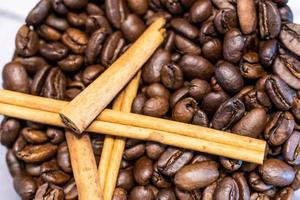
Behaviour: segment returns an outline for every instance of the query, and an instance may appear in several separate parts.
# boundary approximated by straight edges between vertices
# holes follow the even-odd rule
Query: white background
[[[24,22],[26,15],[34,6],[38,0],[0,0],[0,73],[2,70],[2,68],[6,63],[10,61],[14,50],[14,41],[15,35],[18,29]],[[2,146],[0,146],[0,200],[15,200],[20,199],[17,195],[13,188],[12,181],[5,162],[5,155],[6,149]],[[299,0],[289,0],[289,5],[292,9],[294,13],[294,22],[300,23],[300,5]],[[300,200],[300,191],[298,191],[294,198],[296,200]],[[0,76],[0,87],[2,84],[2,76]]]

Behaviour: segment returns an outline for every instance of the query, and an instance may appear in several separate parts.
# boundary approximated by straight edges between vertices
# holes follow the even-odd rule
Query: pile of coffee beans
[[[16,50],[12,61],[4,66],[2,74],[5,89],[62,100],[71,100],[112,64],[141,34],[156,19],[163,16],[167,21],[167,36],[163,44],[154,54],[143,67],[139,91],[131,110],[136,113],[194,124],[265,140],[268,145],[264,164],[260,165],[191,151],[152,142],[139,141],[131,139],[127,140],[113,200],[201,200],[289,200],[300,186],[300,91],[300,25],[294,24],[292,11],[287,4],[287,0],[107,0],[41,0],[27,16],[25,25],[20,28],[16,36],[15,44]],[[63,130],[59,128],[6,117],[2,122],[0,134],[1,143],[7,147],[6,161],[14,181],[15,191],[24,199],[50,199],[57,200],[78,198],[68,151]],[[103,144],[103,136],[90,134],[95,156],[98,164]]]

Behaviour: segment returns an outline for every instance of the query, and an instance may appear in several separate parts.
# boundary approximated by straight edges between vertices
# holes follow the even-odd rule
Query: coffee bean
[[[86,85],[88,85],[94,81],[101,73],[105,71],[105,68],[99,65],[93,65],[86,67],[83,72],[83,75],[82,80],[83,78],[83,83]]]
[[[192,98],[186,98],[181,100],[175,105],[174,109],[173,107],[172,118],[176,121],[178,121],[186,123],[191,122],[192,118],[193,120],[194,113],[197,109],[197,102]]]
[[[68,10],[65,5],[63,1],[64,0],[51,0],[51,3],[52,7],[56,13],[63,15],[67,14],[68,12]]]
[[[202,25],[199,31],[199,39],[201,44],[204,45],[205,43],[210,41],[218,36],[218,34],[213,22],[210,20],[206,20]]]
[[[233,28],[226,33],[224,38],[223,55],[225,60],[230,61],[228,62],[236,63],[241,59],[243,51],[245,38],[244,38],[242,34],[238,29],[234,28]]]
[[[158,97],[162,97],[168,99],[169,99],[170,95],[170,93],[162,84],[158,83],[154,83],[150,85],[145,89],[145,95],[146,93],[147,97],[151,98]]]
[[[145,199],[150,200],[154,200],[155,198],[155,197],[152,191],[149,187],[150,186],[137,186],[135,187],[131,190],[131,191],[129,195],[128,200]]]
[[[51,7],[50,0],[41,0],[30,12],[27,16],[26,21],[27,24],[30,25],[37,25],[39,24],[47,17],[51,10]]]
[[[47,136],[47,137],[51,139],[50,142],[54,144],[58,144],[64,141],[65,137],[64,132],[62,130],[55,128],[53,128],[49,127],[46,132]]]
[[[139,158],[136,162],[133,169],[134,173],[134,177],[136,182],[140,185],[145,185],[149,184],[151,178],[153,173],[153,164],[152,160],[146,157],[146,156],[142,156],[144,157]]]
[[[159,171],[158,167],[158,163],[157,162],[154,164],[152,178],[151,177],[151,182],[156,186],[160,188],[168,188],[172,185],[171,184],[167,178]]]
[[[143,110],[143,114],[155,117],[159,117],[163,116],[168,112],[169,108],[169,106],[168,99],[167,99],[163,97],[153,97],[149,99],[144,103]]]
[[[240,65],[240,70],[243,77],[247,79],[257,79],[262,77],[266,75],[267,73],[262,66],[259,61],[259,56],[258,54],[253,52],[249,52],[249,53],[244,54],[241,60]]]
[[[203,56],[210,61],[214,63],[222,58],[222,54],[223,50],[222,47],[222,43],[219,39],[213,38],[215,39],[210,40],[203,44],[202,51]]]
[[[68,183],[64,185],[64,188],[63,186],[65,197],[63,198],[71,200],[72,199],[77,199],[78,197],[78,193],[76,185],[74,179],[71,179]]]
[[[175,194],[173,190],[169,188],[165,189],[160,190],[156,198],[158,200],[176,200],[176,198]]]
[[[33,144],[41,144],[47,142],[48,138],[45,132],[44,131],[36,130],[35,130],[31,128],[27,127],[27,128],[22,129],[21,133],[25,140],[30,143]]]
[[[62,39],[63,43],[69,47],[75,54],[80,54],[84,52],[86,48],[88,41],[86,34],[77,29],[72,28],[68,28],[65,33],[62,37]]]
[[[5,156],[6,162],[6,164],[10,173],[12,177],[14,177],[18,174],[21,174],[22,172],[23,167],[22,165],[17,158],[14,153],[13,150],[9,149],[6,153],[6,158]]]
[[[29,176],[25,174],[20,174],[16,176],[15,176],[13,181],[14,187],[16,191],[21,197],[22,199],[27,200],[33,199],[37,189],[37,186],[35,180]]]
[[[230,97],[222,90],[215,92],[211,92],[209,93],[205,96],[204,97],[202,101],[202,109],[210,115],[216,111],[222,103],[226,101]]]
[[[243,162],[239,160],[236,160],[223,157],[220,157],[220,162],[225,169],[229,172],[233,172],[237,170],[241,167]]]
[[[245,34],[249,34],[255,31],[256,29],[257,23],[256,8],[254,0],[237,0],[237,11],[242,32]]]
[[[285,141],[283,152],[284,157],[287,162],[292,165],[299,165],[300,161],[300,153],[299,155],[300,147],[300,132],[296,131],[294,131],[286,142]]]
[[[62,71],[57,67],[51,69],[45,81],[45,83],[41,92],[41,95],[49,98],[60,99],[64,99],[64,94],[66,86],[66,78]]]
[[[175,184],[179,189],[191,191],[192,190],[203,188],[209,185],[215,181],[216,181],[219,176],[218,165],[216,162],[212,161],[206,161],[208,162],[204,162],[187,165],[180,169],[175,175],[174,182]]]
[[[67,19],[70,25],[76,28],[82,29],[86,26],[86,22],[88,17],[86,13],[84,12],[80,13],[76,13],[70,12],[67,14]]]
[[[46,43],[41,45],[40,50],[39,50],[41,55],[47,59],[51,61],[56,61],[60,60],[64,58],[68,55],[69,49],[68,51],[68,47],[61,43],[55,42],[51,43]]]
[[[63,185],[70,179],[70,175],[67,174],[61,170],[60,169],[58,165],[56,160],[49,160],[51,161],[44,162],[41,166],[41,178],[45,181],[52,184],[59,185]]]
[[[123,156],[126,160],[134,160],[140,157],[144,154],[145,150],[145,145],[143,144],[138,144],[136,145],[135,145],[125,150]]]
[[[230,30],[238,26],[238,19],[236,10],[227,8],[222,9],[218,10],[214,19],[214,24],[219,33],[224,34]]]
[[[295,175],[295,173],[294,169],[287,164],[280,160],[276,159],[270,159],[266,161],[265,161],[263,165],[259,167],[259,172],[266,183],[273,184],[274,186],[278,186],[283,187],[288,185],[292,183],[294,179]]]
[[[192,21],[195,23],[197,23],[202,22],[208,18],[209,18],[212,13],[212,5],[211,1],[207,0],[199,0],[195,1],[190,9],[190,13]]]
[[[86,6],[88,2],[88,0],[63,0],[64,4],[68,7],[72,9],[78,9],[82,8]]]
[[[123,169],[119,171],[119,173],[117,181],[117,187],[123,188],[127,190],[130,190],[134,185],[134,179],[133,172],[132,168],[126,168],[128,169]]]
[[[195,39],[197,37],[198,33],[198,29],[187,21],[186,19],[182,18],[175,18],[170,21],[170,23],[171,27],[177,32],[182,35],[190,39]]]
[[[124,21],[128,14],[128,9],[125,3],[125,1],[115,0],[108,0],[106,1],[105,2],[105,9],[107,17],[111,23],[115,28],[120,29],[121,27],[121,23]]]
[[[107,33],[105,28],[100,28],[102,29],[99,29],[93,33],[87,43],[85,53],[87,61],[90,64],[94,64],[99,56],[101,52],[102,46],[106,38],[107,34]]]
[[[297,40],[300,36],[300,25],[290,23],[285,25],[284,25],[280,33],[280,37],[279,35],[280,40],[286,48],[293,52],[294,53],[298,56],[300,56],[300,52],[299,48],[300,44]]]
[[[11,147],[14,143],[18,137],[19,135],[19,130],[20,132],[21,125],[19,121],[15,119],[8,119],[4,121],[1,124],[0,134],[0,138],[1,144],[7,146],[7,147]]]
[[[72,173],[72,170],[70,158],[69,151],[66,143],[63,143],[59,145],[57,152],[57,163],[60,168],[65,172],[68,173]]]
[[[47,25],[59,31],[64,31],[68,29],[69,27],[69,25],[66,19],[57,17],[57,16],[53,14],[48,16],[45,22],[46,24]]]
[[[254,189],[256,191],[260,192],[264,192],[269,190],[273,188],[273,185],[269,184],[266,184],[259,175],[255,172],[251,172],[249,175],[249,183],[253,190]]]
[[[86,22],[86,32],[89,34],[91,34],[97,30],[101,28],[105,29],[105,32],[108,33],[112,33],[112,29],[111,26],[108,21],[104,16],[100,15],[91,15],[87,17]]]
[[[259,53],[259,57],[262,64],[266,67],[267,67],[271,66],[276,56],[278,48],[278,44],[277,40],[272,39],[270,40],[264,41],[260,43]]]
[[[227,8],[233,8],[235,7],[231,4],[234,3],[230,0],[212,0],[212,1],[216,7],[220,8],[218,9]]]
[[[192,120],[192,124],[198,125],[206,127],[210,126],[209,125],[209,120],[205,112],[199,109],[196,109],[194,113],[193,119]]]
[[[64,199],[64,193],[62,188],[53,185],[49,185],[48,183],[46,183],[44,184],[38,188],[34,199],[48,199],[59,200]]]
[[[250,189],[248,185],[247,181],[244,174],[240,172],[236,172],[238,173],[234,173],[232,177],[233,177],[233,178],[237,184],[239,191],[239,195],[241,199],[250,199]]]
[[[238,186],[234,179],[230,177],[225,177],[217,186],[214,197],[215,200],[238,200],[239,198],[239,191]]]
[[[114,191],[113,195],[112,200],[127,200],[127,194],[126,190],[125,190],[122,188],[116,188]]]
[[[25,57],[29,57],[35,55],[37,52],[39,48],[39,40],[38,35],[35,31],[31,30],[28,26],[24,25],[18,30],[15,41],[16,53],[21,56]]]
[[[293,15],[292,11],[288,5],[286,5],[284,6],[279,8],[279,11],[281,16],[281,20],[282,24],[294,23],[293,22]]]
[[[177,51],[182,54],[190,54],[199,55],[201,52],[201,48],[193,42],[187,38],[184,37],[179,35],[176,35],[174,41],[175,46]]]
[[[147,142],[146,145],[146,152],[148,157],[152,159],[158,159],[162,153],[163,153],[165,149],[165,145],[159,143],[151,142]]]

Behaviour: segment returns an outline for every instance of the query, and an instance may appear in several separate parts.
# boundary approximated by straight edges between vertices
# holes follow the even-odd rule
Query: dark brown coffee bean
[[[210,126],[209,125],[209,120],[205,112],[199,109],[196,109],[195,113],[194,111],[194,115],[192,120],[192,124],[198,125],[206,127]]]
[[[252,189],[254,189],[256,191],[260,192],[264,192],[269,190],[273,188],[273,185],[264,183],[264,182],[260,176],[255,172],[251,172],[249,175],[249,183]]]
[[[207,42],[208,42],[213,39],[217,37],[218,35],[218,34],[213,22],[210,20],[206,20],[208,21],[203,22],[202,26],[200,27],[199,34],[199,39],[201,44],[203,45]]]
[[[69,47],[75,54],[80,54],[84,53],[88,42],[88,38],[85,33],[80,31],[80,30],[72,28],[68,28],[62,38],[63,43]]]
[[[168,176],[172,176],[185,165],[191,160],[193,156],[193,152],[189,151],[181,150],[177,148],[172,147],[168,147],[164,153],[162,154],[158,160],[158,168],[163,174]]]
[[[293,13],[291,9],[288,5],[286,5],[282,7],[279,7],[279,12],[281,16],[281,20],[282,24],[294,23],[293,22]]]
[[[265,85],[266,89],[266,91],[272,101],[277,108],[281,110],[288,110],[292,106],[294,95],[295,97],[295,91],[288,86],[282,79],[277,76],[269,76],[266,81]]]
[[[186,98],[181,100],[175,105],[174,109],[173,107],[172,118],[176,121],[187,123],[191,122],[192,118],[193,120],[194,113],[197,109],[197,102],[192,98]]]
[[[77,70],[83,65],[84,61],[84,57],[79,55],[69,55],[69,56],[62,60],[58,62],[58,64],[63,71],[72,72]]]
[[[147,11],[149,7],[149,4],[147,0],[136,1],[134,0],[127,0],[127,3],[130,9],[135,13],[139,15],[144,15]]]
[[[133,42],[138,39],[139,36],[143,33],[146,28],[146,26],[142,20],[136,15],[132,14],[129,14],[124,20],[121,25],[121,30],[125,38],[126,39],[130,42]]]
[[[236,63],[241,59],[244,47],[245,42],[244,44],[245,39],[242,34],[238,29],[234,28],[233,28],[226,33],[224,38],[223,55],[225,60],[230,61],[228,62]]]
[[[67,200],[79,199],[78,198],[78,193],[75,181],[73,180],[75,179],[71,179],[68,183],[64,185],[64,188],[63,186],[65,197],[63,197]]]
[[[219,184],[218,184],[214,195],[214,199],[217,200],[239,200],[240,196],[239,195],[239,189],[237,184],[233,178],[229,177],[226,177],[222,180],[221,180]]]
[[[171,20],[170,24],[173,29],[178,33],[190,39],[195,39],[198,35],[198,29],[187,21],[186,19],[182,18],[175,18]]]
[[[124,21],[128,14],[128,10],[124,0],[106,0],[105,3],[105,8],[106,14],[108,19],[115,28],[120,29],[121,27],[121,23]]]
[[[17,91],[17,92],[28,93],[29,91],[29,78],[27,73],[25,69],[21,64],[17,63],[9,63],[4,66],[2,74],[3,82],[3,86],[5,89]]]
[[[233,3],[234,3],[233,1],[229,0],[212,0],[212,1],[216,7],[220,9],[225,8],[229,8],[233,9],[234,7]]]
[[[210,92],[211,92],[211,88],[208,82],[204,80],[198,79],[194,79],[190,82],[189,89],[189,95],[195,99],[196,100],[201,100],[204,96]]]
[[[63,1],[64,0],[51,0],[51,4],[54,11],[59,14],[63,15],[68,13],[68,10],[65,5]]]
[[[22,129],[21,133],[25,140],[30,143],[33,144],[41,144],[47,142],[48,138],[45,132],[44,131],[36,130],[35,130],[31,128],[27,127],[23,129]]]
[[[259,1],[259,24],[260,34],[263,39],[272,39],[278,36],[281,26],[281,19],[279,11],[277,7],[274,3],[269,0],[265,0],[267,1]]]
[[[34,74],[39,70],[49,65],[44,58],[36,56],[31,57],[26,58],[18,57],[13,60],[13,62],[15,62],[20,63],[26,70],[29,74]]]
[[[264,41],[260,43],[259,53],[259,57],[262,64],[266,67],[267,67],[271,66],[277,54],[278,46],[278,41],[273,39],[271,40]]]
[[[216,111],[222,103],[226,101],[230,97],[222,90],[215,92],[211,92],[209,93],[205,96],[204,97],[202,101],[202,106],[201,104],[202,109],[210,115]]]
[[[267,122],[267,115],[265,110],[261,108],[255,108],[245,114],[233,127],[232,130],[233,133],[236,133],[245,136],[256,138],[261,134],[265,127]]]
[[[267,111],[271,109],[272,108],[272,104],[270,99],[266,93],[260,90],[252,89],[244,95],[244,99],[247,110],[251,110],[255,108],[262,108],[266,110]]]
[[[88,0],[63,0],[64,4],[68,7],[72,9],[78,9],[82,8],[86,6],[88,2]]]
[[[90,15],[86,20],[86,32],[91,35],[93,32],[101,28],[104,29],[106,33],[112,33],[112,29],[108,21],[104,16],[100,15]]]
[[[35,145],[27,145],[22,149],[20,151],[16,152],[16,157],[17,155],[18,159],[22,160],[27,163],[34,163],[41,162],[50,158],[56,154],[57,150],[57,146],[49,143],[45,143],[47,144]]]
[[[276,112],[269,121],[264,131],[264,136],[268,143],[274,146],[278,146],[284,143],[289,137],[292,133],[294,129],[295,123],[293,115],[289,112]]]
[[[30,12],[27,16],[26,21],[27,24],[30,25],[37,25],[39,24],[47,17],[51,10],[51,4],[50,0],[41,0]]]
[[[245,107],[242,101],[241,101],[238,99],[232,98],[228,100],[221,104],[217,111],[215,113],[212,120],[211,125],[212,128],[220,130],[225,130],[229,128],[243,116],[245,112]]]
[[[186,97],[188,97],[189,93],[189,90],[187,86],[183,87],[177,90],[171,94],[170,99],[170,107],[173,108],[176,104],[179,101]]]
[[[195,23],[203,22],[204,21],[208,18],[209,18],[212,13],[212,5],[211,1],[207,0],[196,0],[192,5],[189,12],[191,17],[191,20]]]
[[[60,168],[65,172],[70,173],[72,173],[72,169],[71,164],[70,157],[67,145],[66,143],[63,143],[59,145],[57,153],[57,163]]]
[[[160,18],[164,18],[165,20],[169,20],[173,17],[172,16],[170,13],[163,11],[159,11],[157,12],[156,12],[147,17],[148,16],[144,17],[147,19],[146,24],[147,25],[149,26],[150,25],[155,21]]]
[[[299,154],[300,148],[300,132],[296,131],[294,131],[286,142],[285,141],[283,152],[284,157],[287,162],[292,165],[299,165],[300,163],[300,152]]]
[[[42,45],[41,44],[40,51],[39,49],[41,55],[45,58],[51,61],[57,61],[62,59],[66,57],[67,56],[69,51],[67,46],[61,43],[55,42],[53,43],[46,43]]]
[[[49,98],[60,99],[64,99],[64,94],[66,87],[66,78],[62,71],[57,67],[51,69],[45,81],[45,83],[41,93],[43,97],[44,96]]]
[[[6,164],[10,173],[11,176],[14,177],[17,175],[22,173],[23,167],[22,165],[17,158],[14,153],[13,150],[9,149],[8,149],[6,153],[6,158],[5,156],[6,162]]]
[[[38,199],[36,200],[43,199],[60,200],[64,199],[64,194],[63,189],[54,185],[50,185],[47,183],[44,184],[38,188],[34,199]]]
[[[50,160],[52,161],[44,162],[41,166],[41,178],[46,182],[57,185],[64,185],[70,179],[70,175],[67,174],[61,170],[60,169],[58,165],[56,160]]]
[[[113,33],[105,40],[105,42],[103,45],[101,55],[101,65],[102,63],[105,67],[109,67],[122,53],[124,47],[126,43],[125,44],[125,40],[122,35],[121,32],[118,31]]]
[[[145,185],[149,184],[151,178],[153,173],[153,164],[152,160],[146,157],[147,156],[142,156],[142,157],[138,159],[135,163],[133,170],[134,177],[136,182],[140,185]]]
[[[155,97],[148,99],[144,104],[143,110],[143,114],[155,117],[161,117],[165,115],[168,112],[169,108],[169,104],[168,99],[167,99],[164,97]]]
[[[242,32],[245,34],[249,34],[255,31],[256,29],[257,23],[256,8],[254,0],[237,0],[237,11],[240,24]]]
[[[85,70],[83,72],[83,83],[86,85],[88,85],[94,80],[102,73],[105,71],[105,68],[99,65],[92,65],[85,68]]]
[[[259,172],[266,183],[273,184],[274,186],[278,186],[283,187],[288,185],[292,183],[294,179],[295,175],[295,173],[294,169],[281,160],[275,159],[270,159],[266,161],[265,161],[263,165],[259,167]]]
[[[127,194],[126,190],[125,190],[122,188],[116,188],[114,191],[113,195],[112,200],[127,200]]]
[[[203,190],[202,196],[202,200],[213,200],[214,192],[217,186],[217,181],[208,186]]]
[[[285,54],[287,55],[281,55],[277,56],[273,64],[273,72],[278,75],[281,79],[291,87],[298,90],[299,88],[300,90],[300,62],[295,57]]]
[[[224,8],[226,9],[222,9],[218,10],[214,19],[214,22],[215,26],[219,33],[224,34],[230,30],[238,26],[238,19],[236,10],[232,9]]]
[[[25,169],[28,174],[32,176],[40,176],[41,172],[40,174],[41,165],[40,164],[36,164],[28,163],[30,164],[25,164]]]
[[[244,81],[242,77],[240,72],[237,67],[236,67],[230,63],[225,61],[221,61],[217,63],[215,70],[215,76],[217,81],[221,86],[223,89],[231,93],[235,93],[240,91],[243,87],[244,85]]]
[[[251,195],[250,189],[248,185],[247,181],[244,174],[240,172],[236,172],[238,173],[234,173],[232,177],[233,177],[233,178],[237,184],[239,191],[239,193],[240,199],[245,200],[249,200],[250,198],[250,193]]]
[[[106,38],[107,34],[105,29],[103,28],[101,28],[94,32],[90,38],[87,43],[85,52],[86,58],[89,64],[94,64],[99,56],[101,52],[102,46]]]
[[[121,169],[119,172],[118,178],[117,181],[117,187],[123,188],[127,190],[130,190],[134,185],[134,178],[132,168],[129,168],[125,169]]]
[[[167,188],[171,187],[171,184],[167,178],[159,171],[158,167],[158,163],[157,162],[155,163],[153,168],[154,168],[151,180],[153,184],[157,187],[162,188]]]
[[[291,185],[291,186],[295,191],[299,189],[300,187],[300,166],[298,165],[294,168],[296,172],[295,173],[295,178]]]
[[[196,78],[208,80],[213,75],[214,69],[213,65],[207,60],[204,58],[200,56],[192,55],[184,55],[180,60],[178,64],[181,68],[183,72],[185,77],[189,79],[193,79]]]
[[[46,132],[47,136],[47,137],[51,139],[50,142],[54,144],[58,144],[64,141],[65,137],[64,132],[62,130],[55,128],[53,128],[49,127]]]
[[[131,111],[134,113],[138,114],[142,114],[143,112],[144,103],[148,100],[147,99],[144,94],[138,94],[135,98],[132,105]]]
[[[170,96],[170,93],[162,84],[158,83],[154,83],[150,85],[145,89],[145,95],[146,93],[147,97],[151,98],[160,97],[166,98],[168,100]]]
[[[240,70],[243,77],[247,79],[257,79],[262,77],[266,75],[267,74],[263,67],[262,66],[259,61],[259,57],[257,53],[251,52],[247,52],[249,53],[244,54],[242,58],[239,67],[240,65]]]
[[[128,148],[125,150],[123,155],[124,159],[129,160],[134,160],[142,156],[145,152],[145,144],[138,144],[133,146],[129,148]]]
[[[156,198],[158,200],[176,200],[176,197],[174,192],[173,189],[169,188],[165,189],[160,190]]]
[[[59,31],[66,31],[69,27],[69,25],[66,19],[55,16],[57,15],[52,14],[48,16],[45,22],[46,24],[47,25]]]
[[[286,188],[285,188],[278,192],[275,198],[273,199],[276,200],[288,200],[292,199],[294,194],[294,190],[292,188],[288,187]]]
[[[164,144],[153,142],[147,142],[146,145],[146,152],[148,157],[155,160],[159,158],[160,156],[164,151],[166,147]]]
[[[214,63],[221,59],[222,58],[222,54],[223,50],[222,47],[222,43],[219,39],[215,38],[203,44],[202,49],[202,53],[205,58]]]
[[[237,170],[241,167],[243,162],[239,160],[236,160],[223,157],[220,157],[220,161],[221,165],[225,168],[225,170],[229,172],[233,172]]]
[[[12,149],[14,152],[16,154],[24,148],[27,144],[26,140],[24,138],[20,133],[19,136],[20,137],[18,137],[13,145]]]
[[[0,138],[1,144],[7,146],[7,147],[11,147],[14,143],[18,137],[19,136],[19,132],[21,127],[21,125],[19,121],[15,119],[6,119],[8,120],[4,120],[1,124],[0,134]]]
[[[77,13],[69,12],[67,15],[67,19],[70,25],[76,28],[83,29],[85,27],[88,16],[87,15],[85,12],[81,13]]]
[[[149,186],[137,186],[133,188],[130,193],[128,197],[128,200],[135,200],[139,199],[150,200],[154,200],[155,198],[155,197],[152,191]]]
[[[16,176],[15,176],[13,181],[14,187],[16,191],[20,196],[22,199],[27,200],[33,199],[37,189],[37,186],[35,180],[28,175],[24,174],[20,174]]]
[[[29,28],[28,26],[24,25],[18,30],[15,41],[16,53],[21,56],[25,57],[29,57],[35,55],[37,52],[39,48],[39,39],[37,33]]]
[[[218,165],[216,162],[212,161],[206,161],[208,162],[204,162],[187,165],[180,169],[175,175],[174,182],[175,184],[179,189],[191,191],[192,190],[203,188],[209,185],[215,181],[216,181],[219,176]]]
[[[171,61],[171,56],[170,52],[166,50],[158,49],[156,51],[145,65],[143,68],[142,74],[143,80],[147,83],[151,83],[160,82],[161,72],[162,67],[167,64]]]
[[[292,23],[291,23],[283,26],[282,30],[279,37],[281,42],[282,42],[285,47],[294,53],[298,56],[300,56],[300,51],[299,49],[300,43],[297,41],[300,36],[300,26],[296,24]]]
[[[193,42],[190,40],[186,38],[179,35],[176,35],[174,41],[175,46],[177,51],[182,54],[190,54],[199,55],[201,52],[201,48]]]
[[[39,36],[48,41],[53,41],[51,42],[57,41],[61,39],[61,33],[56,30],[53,28],[43,24],[44,25],[42,25],[38,27],[37,32],[39,35]]]
[[[174,14],[178,14],[182,12],[183,10],[183,8],[180,1],[174,0],[161,0],[162,5],[171,13]]]
[[[164,65],[161,70],[161,80],[162,82],[167,88],[172,89],[176,89],[180,88],[183,84],[183,75],[182,71],[177,65],[173,64],[167,64],[169,65]]]

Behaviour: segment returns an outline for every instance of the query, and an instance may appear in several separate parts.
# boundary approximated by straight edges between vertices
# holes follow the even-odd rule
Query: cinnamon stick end
[[[73,123],[71,119],[68,118],[68,117],[61,113],[59,113],[59,115],[63,123],[70,129],[77,134],[81,135],[82,134],[84,130],[82,130],[78,127],[77,127],[75,123]]]

